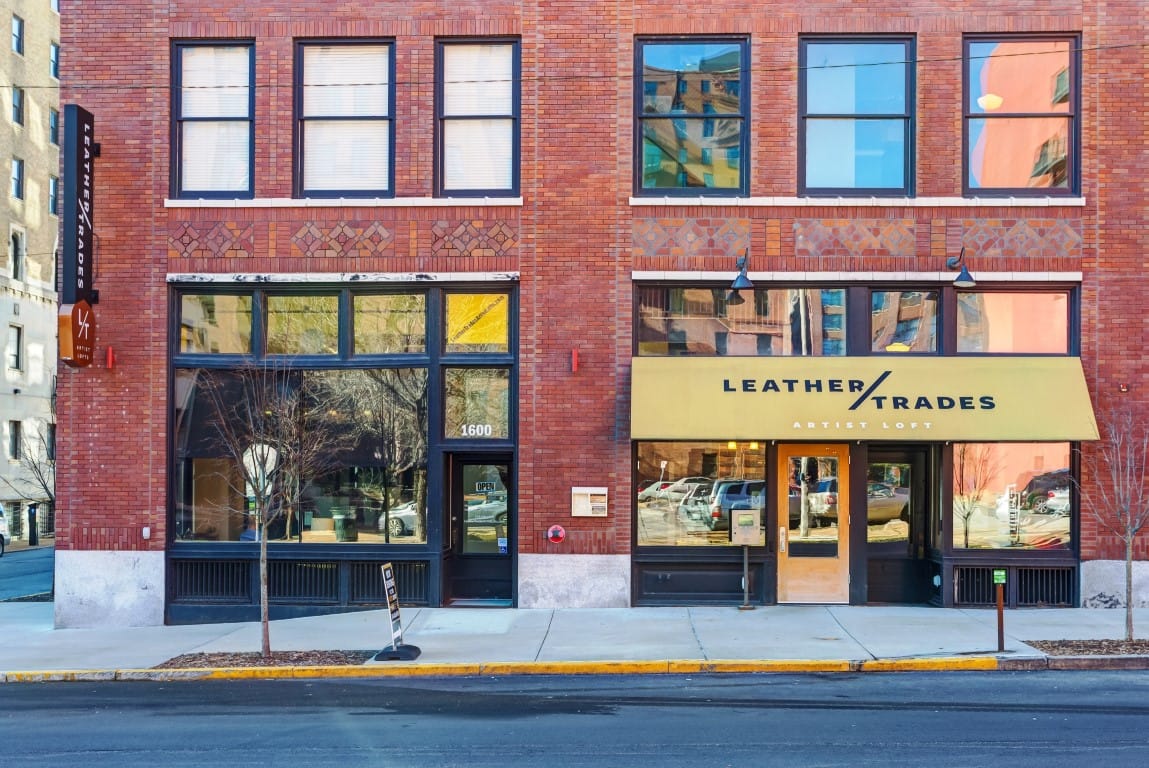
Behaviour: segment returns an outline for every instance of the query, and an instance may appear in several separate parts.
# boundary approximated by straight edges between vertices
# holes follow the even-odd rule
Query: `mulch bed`
[[[1050,656],[1099,656],[1122,655],[1149,655],[1149,640],[1141,639],[1136,639],[1131,641],[1119,640],[1087,640],[1023,641],[1028,645]]]
[[[350,666],[361,665],[377,654],[378,650],[312,650],[310,651],[273,651],[271,658],[264,658],[260,652],[237,652],[195,653],[178,656],[154,667],[155,669],[220,668],[249,667],[315,666]]]

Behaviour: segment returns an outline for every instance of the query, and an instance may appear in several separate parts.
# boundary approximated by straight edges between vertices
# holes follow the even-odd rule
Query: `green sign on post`
[[[1006,569],[993,569],[993,582],[995,585],[1000,584],[1006,584]]]

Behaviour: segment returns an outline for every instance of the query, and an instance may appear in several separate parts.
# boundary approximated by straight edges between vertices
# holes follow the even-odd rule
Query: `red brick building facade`
[[[1033,352],[1079,366],[1098,414],[1119,399],[1145,409],[1140,264],[1149,244],[1144,219],[1146,56],[1140,3],[759,3],[271,2],[63,1],[63,100],[93,112],[100,146],[95,202],[98,350],[92,367],[61,370],[59,384],[57,619],[61,625],[251,617],[252,546],[230,536],[233,522],[208,524],[208,470],[176,468],[202,434],[182,439],[181,373],[239,366],[181,339],[193,312],[234,300],[256,337],[274,322],[276,293],[330,296],[338,343],[301,365],[327,371],[361,368],[346,318],[358,316],[359,290],[426,295],[426,356],[411,364],[427,377],[429,437],[421,468],[398,479],[400,493],[365,515],[363,464],[323,495],[356,519],[359,537],[319,542],[321,503],[280,533],[281,579],[317,566],[331,574],[281,591],[282,614],[378,605],[377,564],[407,563],[411,603],[599,606],[742,600],[741,553],[715,519],[680,507],[686,496],[640,499],[639,486],[695,476],[699,499],[730,475],[722,450],[733,444],[740,477],[763,480],[758,539],[750,549],[756,601],[786,600],[783,528],[769,522],[786,503],[785,468],[818,465],[813,477],[791,476],[790,503],[804,510],[832,467],[841,468],[838,527],[800,512],[801,532],[832,531],[847,586],[794,601],[865,602],[882,598],[877,582],[916,582],[890,599],[978,605],[984,570],[1002,565],[1022,583],[1014,603],[1082,604],[1119,591],[1106,574],[1122,548],[1086,511],[1090,478],[1073,450],[1086,435],[1046,427],[1062,414],[1031,412],[1032,438],[992,428],[893,439],[823,430],[814,436],[757,427],[715,433],[689,413],[730,407],[698,399],[695,388],[667,396],[665,422],[689,421],[685,431],[636,414],[632,408],[696,376],[698,360],[739,361],[715,380],[769,379],[763,343],[772,287],[847,307],[841,346],[782,353],[814,361],[871,357],[873,291],[931,301],[937,329],[927,382],[981,381],[961,365],[963,304],[946,261],[962,253],[981,290],[1063,296],[1064,308],[1014,337],[1065,334],[1060,348],[990,347],[1018,367]],[[391,131],[381,191],[309,190],[303,143],[310,140],[305,63],[319,48],[349,45],[387,74],[390,93],[369,131]],[[953,513],[955,445],[1058,444],[1057,452],[1026,454],[1028,479],[1065,466],[1083,482],[1056,526],[1010,494],[1023,491],[1022,477],[978,489],[982,506],[969,520],[999,520],[984,546],[961,541]],[[451,191],[455,145],[450,67],[511,57],[513,110],[486,117],[491,135],[508,136],[509,176]],[[452,372],[474,367],[449,355],[455,331],[481,315],[451,315],[453,295],[506,296],[505,349],[472,349],[507,388],[506,434],[449,434]],[[994,76],[970,65],[981,44],[1055,58],[1049,108],[1020,110],[1015,119],[1056,123],[1063,141],[1025,147],[1024,170],[1006,168],[1016,148],[975,100]],[[899,45],[904,104],[820,110],[817,54],[855,55],[854,45]],[[757,353],[722,347],[698,353],[670,333],[688,315],[730,319],[724,296],[745,253],[759,304]],[[208,179],[196,120],[250,130],[248,178],[206,190],[188,179]],[[905,530],[888,531],[913,564],[884,567],[874,558],[877,525],[860,498],[869,481],[906,497]],[[207,48],[250,62],[249,80],[228,80],[222,53],[207,80],[250,101],[238,116],[194,101],[192,52]],[[833,168],[845,129],[859,154],[879,148],[901,180],[868,185]],[[728,119],[724,161],[691,153],[709,143],[708,111],[690,106],[695,96]],[[401,504],[423,505],[415,528],[375,540]],[[678,99],[660,92],[664,53],[679,62]],[[1050,550],[1026,535],[1020,517],[1055,530]],[[743,62],[697,61],[692,44],[741,55]],[[502,504],[502,520],[472,521],[474,502]],[[682,372],[634,367],[644,356],[683,363]],[[498,99],[461,99],[472,118]],[[830,387],[841,371],[815,368],[808,375]],[[646,527],[654,512],[681,518],[656,531]],[[470,467],[499,467],[497,481],[468,476]],[[708,292],[713,303],[684,310],[693,290]],[[643,346],[647,308],[662,328]],[[375,370],[392,370],[403,361],[380,352]],[[680,134],[679,155],[668,152],[663,129]],[[865,56],[844,63],[865,84]],[[1073,401],[1064,409],[1090,420],[1090,404]],[[1014,47],[1035,41],[1054,46],[1044,55]],[[470,155],[460,164],[468,173],[488,166]],[[884,125],[871,147],[865,119]],[[725,101],[706,96],[725,77]],[[817,320],[831,340],[829,310]]]

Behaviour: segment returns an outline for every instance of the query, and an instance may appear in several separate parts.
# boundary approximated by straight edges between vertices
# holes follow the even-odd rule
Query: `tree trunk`
[[[1125,622],[1125,641],[1132,641],[1134,637],[1133,610],[1133,553],[1134,535],[1128,534],[1125,537],[1125,585],[1126,589],[1125,602],[1126,611]]]
[[[267,524],[260,526],[259,574],[260,592],[261,651],[263,658],[271,658],[269,623],[268,572],[267,553]]]

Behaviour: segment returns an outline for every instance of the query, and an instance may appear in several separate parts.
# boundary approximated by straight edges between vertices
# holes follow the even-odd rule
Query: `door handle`
[[[786,553],[787,535],[788,532],[786,526],[779,526],[779,543],[778,547],[780,553]]]

